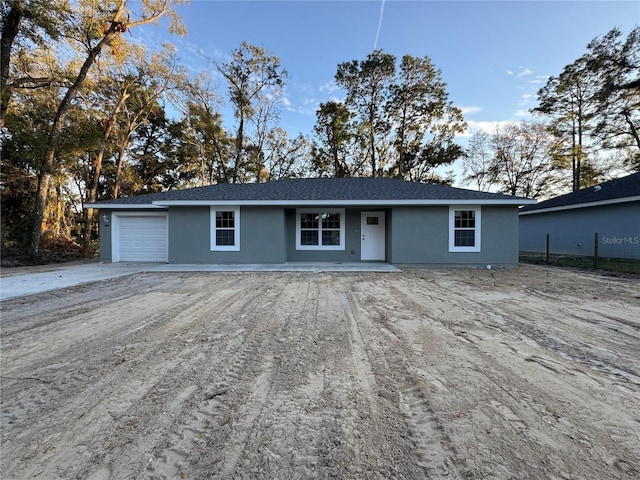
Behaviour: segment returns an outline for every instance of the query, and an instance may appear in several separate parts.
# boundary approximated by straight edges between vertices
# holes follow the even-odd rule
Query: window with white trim
[[[298,209],[296,212],[296,250],[344,250],[345,220],[345,216],[344,209]]]
[[[450,206],[449,211],[449,252],[481,252],[481,247],[480,241],[481,237],[481,208],[478,206]]]
[[[211,219],[211,242],[210,249],[213,251],[240,251],[240,207],[211,207],[210,215]]]

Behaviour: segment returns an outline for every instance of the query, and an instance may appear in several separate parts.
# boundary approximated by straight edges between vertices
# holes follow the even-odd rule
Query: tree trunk
[[[38,178],[32,223],[32,232],[28,249],[31,255],[38,254],[41,235],[42,222],[44,218],[44,214],[46,206],[46,198],[49,188],[49,184],[51,180],[51,175],[43,171],[41,171]],[[35,234],[37,230],[37,236]]]
[[[65,117],[71,105],[72,100],[77,96],[84,83],[90,69],[105,46],[109,45],[116,36],[123,32],[120,19],[125,9],[125,0],[121,0],[109,28],[104,34],[103,38],[90,50],[74,82],[67,91],[58,108],[49,134],[48,145],[43,166],[43,181],[39,182],[31,227],[29,247],[29,253],[34,256],[38,254],[42,231],[41,230],[47,199],[51,175],[54,171],[56,150],[58,136],[62,130]],[[128,28],[153,22],[165,13],[166,3],[162,10],[147,18],[128,24]]]
[[[102,162],[104,154],[106,139],[105,140],[93,163],[93,174],[86,192],[86,203],[92,203],[96,201],[97,197],[97,191],[102,168]],[[83,208],[83,237],[81,255],[86,258],[89,254],[89,251],[93,226],[94,208]]]
[[[629,112],[624,112],[624,116],[625,120],[629,126],[630,130],[630,132],[636,143],[636,145],[640,150],[640,135],[633,121]]]
[[[126,149],[128,142],[126,140],[121,143],[118,154],[118,162],[116,170],[116,175],[114,184],[113,195],[113,199],[118,198],[120,190],[121,177]]]
[[[371,117],[370,122],[370,139],[371,159],[372,177],[376,177],[376,167],[375,144],[375,134],[373,124],[373,117]]]
[[[243,144],[244,116],[241,111],[240,116],[237,138],[236,141],[236,157],[233,172],[233,176],[232,183],[238,183],[238,173],[240,166],[242,155]]]
[[[581,186],[581,161],[583,154],[582,132],[582,128],[581,121],[579,119],[578,143],[578,153],[576,163],[576,186],[575,191],[580,190]]]
[[[403,179],[404,177],[404,164],[403,166],[404,160],[404,137],[405,129],[406,125],[404,115],[403,117],[400,129],[400,142],[398,162],[398,178]]]
[[[0,130],[4,125],[4,118],[10,102],[12,88],[9,83],[9,78],[11,55],[12,46],[15,38],[17,36],[20,24],[23,17],[26,6],[24,0],[14,2],[9,12],[2,22],[2,33],[0,39]]]
[[[39,182],[31,229],[31,239],[28,252],[32,255],[37,255],[39,251],[40,240],[42,232],[41,228],[47,201],[48,192],[51,174],[54,172],[57,139],[63,127],[65,117],[71,105],[72,101],[79,92],[91,67],[99,54],[106,44],[112,40],[116,35],[115,31],[109,31],[91,51],[83,64],[77,77],[74,83],[67,91],[57,110],[49,136],[48,145],[43,166],[44,174],[43,182]]]
[[[126,88],[122,91],[118,102],[108,118],[103,125],[103,136],[100,143],[100,148],[93,163],[92,175],[86,192],[85,203],[94,203],[97,199],[97,190],[98,190],[104,155],[107,145],[108,140],[113,132],[117,115],[129,96]],[[83,210],[83,238],[81,255],[85,257],[89,256],[89,251],[93,226],[94,208],[88,208]]]

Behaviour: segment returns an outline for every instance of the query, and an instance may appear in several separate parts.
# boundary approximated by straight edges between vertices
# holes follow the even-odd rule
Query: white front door
[[[361,212],[361,260],[366,261],[385,261],[385,212]]]

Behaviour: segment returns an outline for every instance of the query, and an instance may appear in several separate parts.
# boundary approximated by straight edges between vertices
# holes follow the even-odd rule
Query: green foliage
[[[400,177],[416,180],[425,180],[431,178],[434,167],[450,164],[462,155],[462,148],[453,143],[454,135],[463,131],[465,126],[461,111],[448,100],[446,85],[441,78],[441,72],[436,68],[428,57],[421,58],[405,55],[402,59],[396,81],[391,86],[391,95],[385,107],[390,123],[395,126],[393,143],[398,157],[392,172]]]
[[[592,72],[598,75],[597,92],[595,96],[599,112],[593,134],[595,139],[603,149],[627,150],[629,159],[627,166],[634,168],[633,156],[640,153],[640,27],[636,27],[629,34],[626,39],[622,40],[622,32],[617,29],[613,29],[601,38],[596,38],[588,45],[587,68]]]
[[[288,76],[287,72],[281,67],[279,58],[263,48],[243,42],[239,48],[233,51],[229,62],[217,65],[217,69],[227,81],[229,98],[233,106],[238,123],[235,141],[235,153],[231,168],[232,173],[229,180],[233,183],[244,181],[247,173],[252,172],[255,180],[259,182],[261,178],[262,164],[265,154],[263,147],[270,121],[278,117],[275,101],[280,95]],[[255,124],[255,132],[248,132],[248,122]]]
[[[454,143],[455,135],[462,132],[465,127],[461,111],[450,102],[440,73],[428,57],[420,58],[405,54],[396,70],[395,56],[376,50],[363,61],[356,60],[339,64],[335,82],[347,92],[345,103],[350,122],[336,123],[335,113],[328,109],[331,105],[323,104],[318,112],[315,132],[319,142],[314,148],[314,159],[316,170],[322,173],[332,170],[335,175],[385,175],[420,181],[433,181],[435,167],[450,164],[463,155],[463,149]],[[364,159],[364,163],[368,168],[359,167],[358,157]],[[360,146],[349,150],[345,147],[350,142],[351,147]],[[348,136],[343,130],[348,127]],[[343,167],[351,164],[349,170]],[[341,147],[339,156],[337,146]]]
[[[354,126],[351,122],[351,114],[345,105],[338,102],[331,101],[325,103],[321,103],[316,113],[316,124],[313,129],[320,142],[313,147],[312,154],[313,169],[320,174],[335,177],[349,177],[352,173],[352,168],[349,164],[348,154],[355,134]]]
[[[335,78],[337,84],[346,90],[347,94],[345,104],[353,109],[354,115],[367,132],[367,155],[369,167],[368,173],[373,176],[378,175],[384,167],[384,158],[378,161],[377,154],[385,149],[384,140],[389,133],[390,126],[384,113],[384,106],[390,96],[390,86],[395,74],[395,56],[376,50],[367,56],[364,61],[355,60],[339,64]]]
[[[67,0],[6,0],[0,7],[0,12],[5,19],[10,10],[19,10],[21,17],[21,27],[20,38],[35,44],[43,44],[49,39],[57,41],[64,31],[64,25],[68,21],[72,11],[71,6]]]
[[[25,250],[28,242],[38,177],[42,168],[42,159],[48,144],[46,125],[48,111],[44,95],[30,97],[25,109],[6,115],[0,155],[1,161],[1,199],[0,203],[2,223],[2,246],[14,246]]]
[[[590,42],[584,55],[564,68],[560,75],[550,77],[546,85],[538,93],[538,106],[532,111],[549,119],[552,133],[563,143],[559,155],[564,155],[571,167],[572,175],[572,189],[576,190],[593,182],[595,170],[604,171],[602,166],[595,166],[603,153],[610,151],[624,151],[627,158],[627,168],[637,171],[638,165],[635,159],[640,151],[640,27],[635,27],[624,40],[621,31],[616,28]]]
[[[180,123],[176,124],[176,129],[172,132],[172,136],[177,143],[176,152],[178,159],[181,180],[187,185],[201,186],[219,183],[228,183],[232,173],[229,167],[229,162],[233,154],[233,145],[222,125],[222,118],[221,114],[212,109],[210,104],[201,98],[198,102],[197,97],[192,95],[191,99],[186,102],[186,113]]]
[[[0,172],[0,177],[2,186],[0,204],[0,216],[2,223],[2,247],[24,247],[28,242],[30,232],[29,228],[34,202],[34,195],[37,179],[33,169],[33,163],[30,157],[33,151],[24,151],[22,142],[28,139],[35,140],[35,151],[39,142],[33,132],[16,132],[9,138],[4,140],[2,146],[2,168]]]

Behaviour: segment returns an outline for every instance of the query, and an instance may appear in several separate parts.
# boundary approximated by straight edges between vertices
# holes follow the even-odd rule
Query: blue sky
[[[640,1],[474,1],[334,0],[246,1],[192,0],[190,4],[178,9],[189,32],[185,38],[171,37],[181,61],[193,72],[210,69],[205,56],[222,62],[242,41],[262,46],[281,59],[282,66],[290,73],[281,114],[281,126],[293,137],[299,133],[310,134],[315,121],[315,112],[320,102],[343,98],[344,94],[335,89],[334,78],[338,64],[347,61],[364,59],[375,47],[400,58],[405,54],[421,57],[428,56],[441,71],[451,100],[462,109],[471,130],[482,128],[491,131],[497,122],[516,121],[529,118],[527,111],[536,105],[536,93],[550,75],[556,75],[585,52],[588,41],[618,26],[625,35],[640,22]],[[140,37],[155,42],[167,37],[161,28],[140,32]],[[219,93],[224,98],[226,92],[223,80],[218,77]],[[234,118],[223,111],[228,128],[232,128]]]

